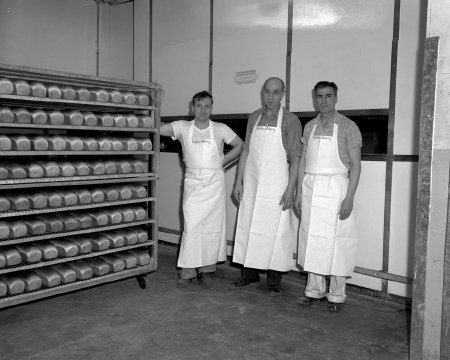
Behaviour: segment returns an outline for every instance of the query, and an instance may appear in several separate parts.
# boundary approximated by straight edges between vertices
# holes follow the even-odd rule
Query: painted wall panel
[[[0,4],[0,62],[8,64],[27,66],[84,74],[95,75],[96,61],[96,6],[94,2],[74,0],[2,0]]]
[[[134,0],[134,20],[135,18],[134,30],[134,80],[139,81],[146,82],[150,81],[150,75],[149,68],[150,64],[149,60],[150,48],[150,2],[147,0]]]
[[[114,6],[104,5],[100,7],[100,57],[99,76],[111,77],[129,80],[133,79],[133,7],[132,2]]]
[[[283,0],[247,0],[243,1],[215,0],[214,5],[214,38],[213,49],[214,53],[213,62],[213,93],[215,97],[214,110],[215,114],[228,113],[246,113],[254,111],[261,106],[260,88],[267,77],[276,76],[285,79],[286,71],[287,11],[288,2]],[[249,78],[250,83],[237,84],[236,73],[250,71]]]
[[[153,47],[152,51],[153,55],[153,81],[161,83],[165,93],[161,116],[187,115],[189,111],[189,103],[195,93],[199,91],[208,89],[209,59],[209,53],[210,13],[209,0],[183,0],[175,1],[153,0],[153,31],[152,35]]]
[[[339,88],[339,96],[338,109],[364,109],[389,108],[389,89],[394,0],[322,0],[295,0],[293,12],[294,16],[293,29],[291,97],[291,111],[313,111],[312,89],[316,82],[323,80],[334,81]]]
[[[420,113],[421,86],[422,72],[423,40],[425,36],[425,31],[426,1],[416,0],[401,1],[400,24],[400,29],[398,47],[398,57],[395,122],[394,151],[395,154],[418,154],[419,135]]]

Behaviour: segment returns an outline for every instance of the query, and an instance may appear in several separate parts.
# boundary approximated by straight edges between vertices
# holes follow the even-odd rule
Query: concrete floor
[[[303,288],[284,277],[283,282],[283,294],[272,298],[265,290],[263,282],[239,289],[230,288],[230,281],[239,277],[239,270],[226,264],[221,265],[212,287],[208,289],[193,288],[183,289],[176,288],[176,248],[160,244],[159,265],[158,271],[147,275],[147,288],[142,290],[133,278],[10,308],[0,310],[0,360],[31,359],[35,360],[108,359],[194,359],[243,359],[247,360],[286,359],[330,360],[373,359],[408,359],[409,316],[404,306],[350,293],[344,310],[340,313],[328,313],[325,302],[305,308],[296,304],[295,300]]]

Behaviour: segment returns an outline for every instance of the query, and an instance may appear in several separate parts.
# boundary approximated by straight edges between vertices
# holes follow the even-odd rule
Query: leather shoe
[[[259,277],[255,278],[251,278],[247,279],[242,278],[232,284],[236,287],[243,287],[248,285],[252,283],[256,283],[260,281],[260,278]]]
[[[324,301],[325,298],[316,298],[305,296],[304,296],[297,299],[297,303],[303,306],[308,306],[313,304],[316,302],[320,301]]]
[[[329,302],[328,305],[328,311],[331,312],[340,312],[344,307],[344,303],[337,303]]]

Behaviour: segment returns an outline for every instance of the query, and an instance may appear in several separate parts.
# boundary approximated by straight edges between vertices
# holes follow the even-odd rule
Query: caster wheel
[[[146,281],[144,277],[140,276],[138,276],[137,279],[139,286],[141,289],[145,289],[146,287]]]

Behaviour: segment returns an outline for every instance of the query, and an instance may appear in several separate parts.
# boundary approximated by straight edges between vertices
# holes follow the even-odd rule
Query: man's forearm
[[[297,186],[298,174],[300,159],[300,157],[293,157],[289,166],[289,177],[288,184],[287,188],[294,190],[295,190],[296,186]]]
[[[347,197],[353,199],[357,189],[359,182],[361,170],[361,163],[359,162],[355,162],[357,163],[352,163],[352,165],[349,172],[349,181],[346,198]]]
[[[248,150],[246,150],[244,149],[241,154],[239,159],[236,178],[236,183],[242,184],[243,180],[243,176],[246,163],[248,155]]]
[[[235,146],[237,147],[233,147],[228,153],[224,155],[223,164],[224,166],[231,162],[236,158],[238,157],[242,150],[242,146]]]

